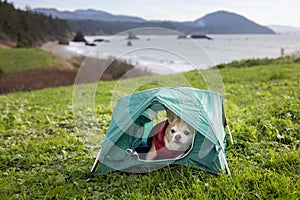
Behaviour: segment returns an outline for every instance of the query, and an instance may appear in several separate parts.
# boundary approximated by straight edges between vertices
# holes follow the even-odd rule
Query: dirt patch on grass
[[[0,94],[13,93],[13,92],[38,90],[51,87],[68,86],[73,85],[77,76],[77,73],[80,68],[79,64],[81,63],[83,58],[73,58],[72,63],[65,60],[61,59],[56,60],[56,67],[45,68],[41,68],[19,72],[18,73],[0,74]],[[99,79],[99,80],[106,81],[117,80],[122,77],[128,78],[149,75],[153,75],[152,73],[134,68],[134,66],[129,63],[111,58],[113,61],[108,67],[104,69],[103,73]],[[93,79],[89,79],[89,77],[95,77],[94,75],[99,73],[99,64],[101,67],[101,62],[107,62],[107,60],[96,59],[92,60],[96,63],[95,65],[91,64],[90,68],[82,68],[86,70],[81,70],[81,75],[79,79],[83,77],[88,77],[83,80],[78,82],[82,83],[93,82],[98,80]],[[127,72],[131,72],[128,76]]]
[[[26,91],[37,90],[49,87],[67,86],[73,84],[77,74],[77,70],[63,70],[55,68],[40,68],[42,69],[37,69],[24,71],[19,73],[7,74],[0,76],[0,94],[10,93],[15,92],[22,91]]]

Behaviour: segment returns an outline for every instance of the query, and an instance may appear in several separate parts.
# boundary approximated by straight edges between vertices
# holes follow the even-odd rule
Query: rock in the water
[[[75,36],[73,40],[75,42],[87,42],[84,37],[83,33],[80,31],[78,31]]]
[[[179,39],[186,39],[188,37],[185,35],[180,35],[176,38]]]
[[[94,43],[85,42],[85,45],[88,46],[96,46],[96,44]]]
[[[130,41],[128,41],[127,44],[127,46],[132,46],[132,42]]]
[[[191,38],[196,39],[206,39],[211,40],[212,38],[205,35],[206,34],[200,33],[194,33],[196,34],[192,34],[191,37]]]
[[[63,38],[64,39],[60,39],[58,42],[58,44],[63,45],[69,45],[69,41],[67,39]]]
[[[98,39],[94,39],[94,42],[104,42],[105,40],[106,39],[99,38]]]
[[[135,39],[139,39],[133,32],[129,31],[128,34],[127,40],[128,39],[130,40]]]

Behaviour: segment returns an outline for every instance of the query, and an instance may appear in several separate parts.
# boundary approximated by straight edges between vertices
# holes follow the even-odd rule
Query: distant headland
[[[200,32],[208,34],[274,34],[274,31],[267,27],[258,24],[241,15],[225,11],[219,11],[208,14],[200,18],[190,22],[162,21],[148,21],[138,17],[123,15],[114,15],[103,11],[90,9],[84,10],[66,11],[62,11],[52,8],[51,9],[45,8],[39,8],[32,10],[35,12],[53,16],[67,21],[71,29],[75,32],[80,30],[84,30],[86,34],[92,35],[101,34],[114,34],[134,28],[153,27],[158,27],[172,29],[187,34],[191,34],[196,32]]]

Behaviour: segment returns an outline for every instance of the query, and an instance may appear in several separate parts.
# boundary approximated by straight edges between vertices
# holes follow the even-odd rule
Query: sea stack
[[[133,32],[129,31],[128,34],[128,35],[127,39],[130,40],[134,40],[139,39]]]

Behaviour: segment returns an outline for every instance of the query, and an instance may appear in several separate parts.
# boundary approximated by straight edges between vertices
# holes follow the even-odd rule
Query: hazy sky
[[[23,9],[27,6],[34,8],[40,7],[55,8],[59,10],[68,10],[72,11],[78,9],[85,9],[89,8],[106,11],[115,14],[121,14],[137,16],[150,20],[165,20],[188,21],[192,21],[214,11],[223,10],[234,12],[242,15],[262,25],[284,25],[300,27],[300,0],[7,0],[14,3],[15,7]]]

